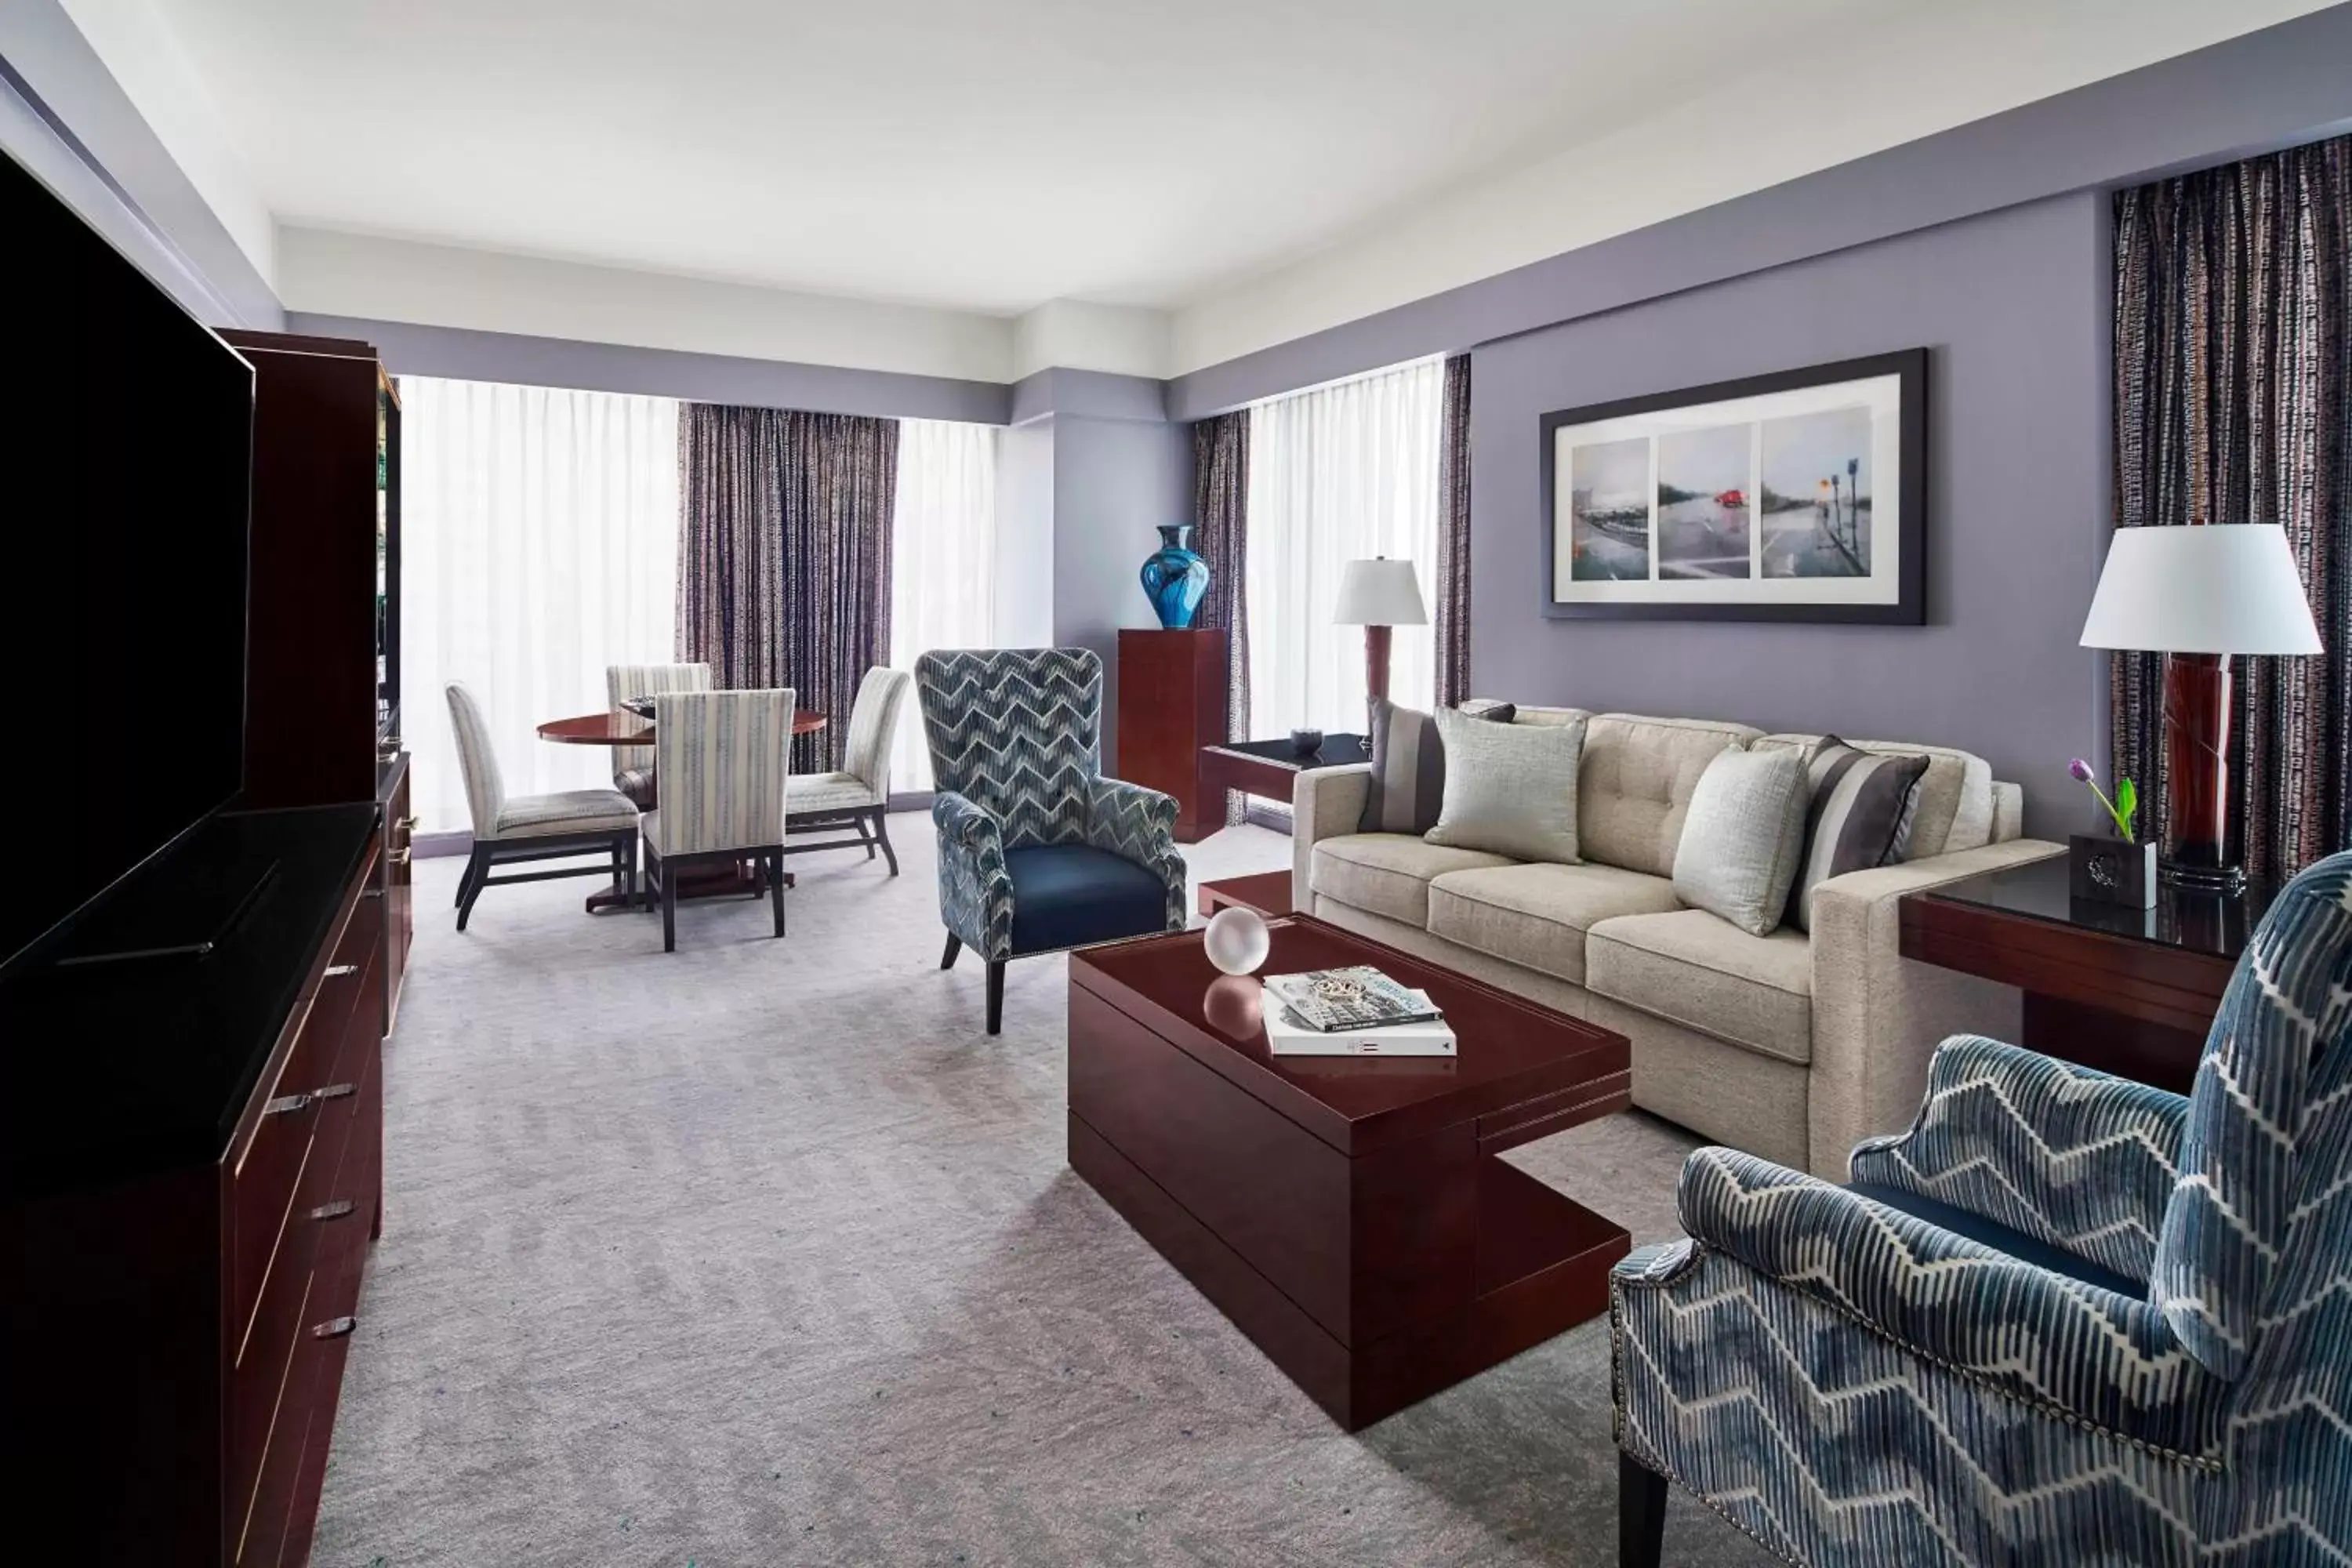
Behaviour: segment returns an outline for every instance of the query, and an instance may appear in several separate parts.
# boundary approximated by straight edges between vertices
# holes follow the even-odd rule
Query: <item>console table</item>
[[[2056,857],[1906,896],[1900,906],[1900,952],[1907,958],[2017,986],[2023,992],[2022,1046],[2033,1050],[2185,1094],[2190,1089],[2208,1031],[2245,942],[2275,890],[2258,886],[2233,899],[2161,888],[2154,908],[2138,910],[2072,899],[2066,858]]]

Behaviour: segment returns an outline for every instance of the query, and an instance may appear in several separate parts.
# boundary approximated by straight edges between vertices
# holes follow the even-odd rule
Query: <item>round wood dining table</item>
[[[613,746],[637,746],[653,744],[656,727],[651,720],[640,720],[628,713],[604,712],[551,721],[539,725],[537,732],[541,739],[557,743]],[[824,713],[799,708],[793,713],[792,733],[796,736],[823,730],[829,722]]]
[[[656,733],[655,722],[623,712],[607,711],[550,721],[538,726],[539,738],[556,743],[618,747],[653,745]],[[765,897],[766,888],[751,863],[746,862],[733,868],[680,873],[679,898]],[[635,889],[625,893],[604,889],[586,897],[586,911],[593,915],[611,909],[640,907],[642,900]],[[829,723],[826,715],[811,710],[795,709],[791,731],[795,737],[823,730]],[[792,873],[782,874],[786,888],[796,885]]]

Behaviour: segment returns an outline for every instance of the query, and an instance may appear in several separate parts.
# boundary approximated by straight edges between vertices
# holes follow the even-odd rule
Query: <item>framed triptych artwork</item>
[[[1927,349],[1913,350],[1547,414],[1541,417],[1546,615],[1558,618],[1767,620],[1918,624],[1924,623]]]

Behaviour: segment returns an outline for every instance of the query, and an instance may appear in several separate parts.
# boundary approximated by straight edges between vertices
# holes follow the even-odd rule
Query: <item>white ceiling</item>
[[[280,223],[1004,314],[1062,298],[1165,308],[1310,253],[1454,184],[1655,115],[1783,58],[1816,79],[1842,26],[1934,8],[1932,0],[150,0],[188,59],[262,200]],[[1773,113],[1806,112],[1802,87]]]

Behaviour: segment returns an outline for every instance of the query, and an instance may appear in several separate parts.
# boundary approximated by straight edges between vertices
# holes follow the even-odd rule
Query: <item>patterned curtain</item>
[[[794,742],[795,773],[839,769],[852,701],[866,671],[889,657],[890,555],[899,429],[896,420],[688,403],[680,410],[678,448],[680,517],[676,647],[681,660],[709,662],[722,689],[794,688],[798,705],[827,715],[827,728]]]
[[[2326,652],[2315,658],[2237,659],[2231,742],[2232,846],[2252,879],[2279,879],[2352,840],[2346,784],[2352,760],[2352,138],[2326,142],[2118,193],[2115,205],[2115,521],[2121,526],[2281,522],[2296,553]],[[2155,816],[2162,811],[2161,656],[2125,652],[2113,657],[2111,721],[2116,772],[2137,780]]]
[[[1228,639],[1228,739],[1247,739],[1250,703],[1246,604],[1249,413],[1246,408],[1197,422],[1192,427],[1195,492],[1194,547],[1211,567],[1211,585],[1195,621],[1202,627],[1225,629]],[[1243,822],[1244,795],[1227,791],[1226,819],[1228,826]]]
[[[1469,671],[1471,480],[1470,457],[1471,357],[1467,353],[1448,357],[1444,368],[1440,479],[1441,536],[1435,584],[1436,700],[1441,705],[1457,706],[1470,696]]]

